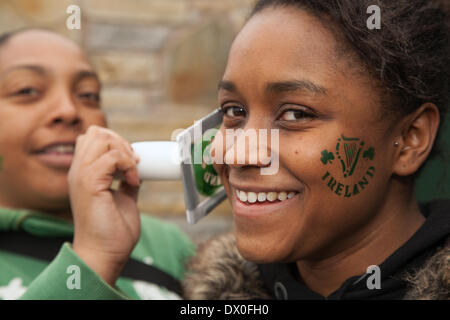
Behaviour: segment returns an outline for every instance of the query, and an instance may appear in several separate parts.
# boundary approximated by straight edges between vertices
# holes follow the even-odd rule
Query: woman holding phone
[[[176,282],[183,277],[185,259],[194,253],[194,246],[177,228],[152,217],[140,215],[136,203],[140,183],[136,168],[137,158],[127,141],[106,128],[106,118],[100,107],[101,84],[95,71],[80,47],[71,41],[55,33],[43,30],[29,29],[0,36],[0,299],[129,299],[171,299],[180,297],[158,283],[159,277],[166,277]],[[156,282],[134,277],[136,268],[142,269],[143,263],[157,269]],[[115,171],[122,171],[125,178],[118,190],[110,190]],[[122,277],[127,264],[132,257],[135,268]],[[46,246],[51,246],[45,254],[37,254]],[[58,244],[57,238],[65,240]]]

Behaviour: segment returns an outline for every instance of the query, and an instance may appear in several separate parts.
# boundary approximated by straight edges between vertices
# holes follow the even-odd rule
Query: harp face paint
[[[338,140],[336,145],[336,149],[334,153],[324,149],[321,153],[321,161],[324,166],[339,166],[342,172],[340,176],[334,176],[327,170],[322,177],[322,179],[330,190],[338,196],[349,197],[356,196],[366,188],[375,174],[375,167],[369,165],[369,166],[362,176],[357,179],[355,184],[354,175],[360,165],[361,167],[361,162],[372,162],[375,156],[375,151],[373,147],[365,148],[365,143],[359,138],[347,137],[342,134]],[[352,177],[352,181],[348,181],[350,177]]]

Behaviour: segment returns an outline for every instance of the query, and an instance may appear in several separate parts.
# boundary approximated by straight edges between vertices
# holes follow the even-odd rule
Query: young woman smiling
[[[0,280],[0,299],[78,299],[177,298],[170,291],[142,278],[135,279],[133,272],[119,278],[130,257],[161,269],[178,280],[184,272],[184,261],[193,251],[193,245],[177,228],[154,218],[139,215],[136,200],[139,184],[136,167],[137,160],[128,142],[106,128],[105,116],[100,107],[101,86],[97,75],[83,51],[74,43],[52,32],[31,29],[0,36]],[[110,190],[113,174],[118,167],[126,178],[117,191]],[[68,241],[43,255],[37,255],[44,245],[55,243],[57,237]],[[72,168],[71,187],[69,191],[68,174],[73,162],[84,164],[84,169]],[[30,241],[19,249],[24,237]],[[78,160],[74,161],[75,144],[77,149]],[[46,260],[45,255],[53,257],[50,262]],[[78,274],[78,281],[69,279]]]
[[[224,114],[222,129],[275,129],[279,131],[279,171],[274,175],[260,175],[264,162],[236,164],[234,146],[225,152],[224,164],[215,166],[223,181],[233,209],[235,225],[234,235],[219,238],[204,246],[191,264],[191,272],[184,285],[187,297],[196,299],[233,298],[327,299],[353,299],[450,298],[449,249],[445,244],[450,232],[450,203],[442,200],[420,208],[414,195],[414,178],[431,153],[449,100],[449,46],[448,17],[437,1],[427,0],[387,1],[341,0],[259,0],[252,15],[233,43],[225,73],[219,87],[219,102]],[[367,8],[374,3],[381,8],[381,30],[367,29]],[[246,161],[252,156],[248,147]]]

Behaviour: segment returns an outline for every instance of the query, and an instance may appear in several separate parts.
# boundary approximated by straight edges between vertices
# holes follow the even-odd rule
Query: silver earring
[[[394,147],[399,147],[399,142],[397,141],[394,142]]]

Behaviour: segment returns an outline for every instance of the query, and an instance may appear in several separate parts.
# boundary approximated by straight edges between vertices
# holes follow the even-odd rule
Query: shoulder
[[[162,241],[166,243],[177,245],[187,245],[191,246],[192,244],[188,237],[174,224],[152,216],[145,214],[141,214],[141,240],[151,242],[156,244],[158,241]]]
[[[182,284],[183,286],[184,298],[196,300],[218,300],[241,299],[268,299],[269,297],[263,288],[263,283],[258,270],[257,265],[244,259],[239,253],[236,246],[234,235],[230,233],[222,235],[212,239],[198,247],[197,254],[188,264],[186,276]]]
[[[146,263],[152,264],[161,269],[168,272],[177,278],[181,278],[183,275],[187,259],[195,253],[195,246],[190,240],[176,225],[148,215],[141,214],[141,235],[139,241],[132,254],[133,258],[137,259]]]
[[[169,230],[171,232],[180,232],[178,228],[172,223],[165,221],[162,219],[145,213],[141,213],[140,217],[141,219],[141,227],[143,232],[145,232],[149,230],[157,230],[162,228],[165,231]]]
[[[183,282],[183,294],[186,299],[200,300],[255,299],[270,299],[269,295],[264,287],[263,281],[257,265],[244,259],[238,252],[235,239],[233,234],[225,234],[212,239],[198,247],[197,255],[190,260],[187,266],[186,276]],[[409,287],[404,299],[419,300],[427,300],[450,299],[450,242],[444,246],[439,248],[435,254],[431,256],[423,266],[414,273],[408,275],[403,279]]]

